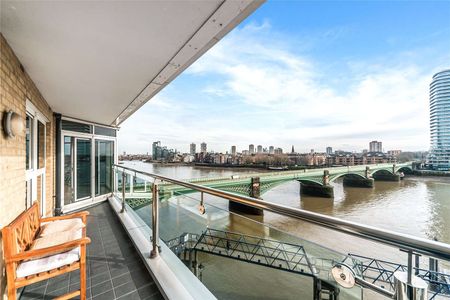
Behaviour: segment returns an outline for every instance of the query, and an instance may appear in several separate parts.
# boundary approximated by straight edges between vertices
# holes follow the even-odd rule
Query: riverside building
[[[430,85],[430,92],[429,96],[430,100],[430,141],[431,145],[430,149],[430,153],[428,157],[428,163],[432,169],[444,171],[450,171],[450,69],[448,69],[435,74]]]

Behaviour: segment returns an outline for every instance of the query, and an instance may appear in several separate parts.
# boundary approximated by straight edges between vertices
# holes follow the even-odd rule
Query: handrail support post
[[[159,201],[158,188],[158,184],[154,183],[153,182],[152,189],[152,243],[152,249],[150,253],[150,258],[154,258],[158,257],[160,252],[161,252],[161,249],[159,245]]]
[[[126,174],[123,170],[122,172],[122,207],[120,213],[124,213],[126,209],[125,204],[125,196],[126,180]]]
[[[408,257],[407,268],[407,283],[408,288],[407,292],[409,299],[412,299],[412,296],[414,292],[414,289],[412,284],[413,270],[413,251],[409,250],[407,252]]]

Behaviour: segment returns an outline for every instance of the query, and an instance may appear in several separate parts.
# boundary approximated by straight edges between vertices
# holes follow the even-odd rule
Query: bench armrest
[[[49,222],[59,220],[75,218],[80,218],[80,216],[84,220],[89,213],[88,211],[81,211],[83,212],[79,212],[71,214],[60,216],[53,217],[41,218],[40,222]]]
[[[68,251],[79,246],[88,244],[92,241],[87,237],[83,237],[83,238],[75,240],[58,245],[40,249],[24,251],[5,259],[6,263],[17,262],[24,260],[39,258],[56,254]]]

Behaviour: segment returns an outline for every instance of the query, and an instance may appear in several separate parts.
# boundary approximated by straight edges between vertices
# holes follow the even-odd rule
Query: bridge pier
[[[372,188],[374,184],[374,179],[372,178],[366,178],[366,179],[359,177],[361,178],[359,178],[347,176],[345,178],[344,176],[343,183],[344,187],[355,187],[368,188]]]
[[[344,187],[357,187],[368,188],[372,188],[374,184],[374,180],[370,175],[370,168],[366,167],[364,174],[365,174],[363,179],[363,177],[351,174],[346,175],[343,179],[343,183]]]
[[[333,198],[334,196],[334,188],[333,186],[329,184],[329,172],[328,170],[324,170],[324,174],[322,180],[322,185],[315,183],[304,182],[300,181],[300,194],[305,195],[326,198]]]
[[[401,180],[401,178],[399,174],[392,174],[388,172],[375,172],[377,173],[373,174],[373,179],[376,181],[382,181],[397,182]]]
[[[235,202],[229,201],[229,210],[233,212],[248,214],[253,215],[263,215],[263,210],[243,204]],[[250,197],[256,198],[260,199],[260,178],[258,177],[252,177],[251,179],[250,190]]]
[[[324,198],[333,198],[334,196],[334,187],[330,185],[325,185],[323,186],[319,185],[300,182],[300,193],[301,195],[305,195]]]

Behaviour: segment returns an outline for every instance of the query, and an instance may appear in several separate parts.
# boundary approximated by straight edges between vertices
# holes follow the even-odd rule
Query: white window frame
[[[94,134],[94,127],[92,133],[84,133],[72,131],[61,130],[61,156],[62,158],[60,164],[61,174],[64,174],[64,137],[67,136],[91,140],[91,196],[87,198],[84,198],[69,204],[64,204],[64,176],[61,176],[60,183],[62,187],[60,197],[61,201],[60,206],[62,208],[62,212],[65,213],[82,208],[107,199],[114,191],[114,188],[111,193],[95,196],[95,146],[96,140],[109,140],[114,142],[114,163],[117,163],[118,156],[117,153],[117,137],[98,135]],[[63,116],[61,120],[65,120],[97,126],[112,128],[117,130],[117,128],[105,125],[102,125],[85,121]],[[113,171],[113,184],[115,181],[115,174]]]
[[[35,105],[28,99],[26,99],[26,114],[32,118],[32,129],[30,133],[31,137],[31,163],[25,174],[25,180],[31,184],[31,195],[28,195],[29,190],[27,187],[27,193],[26,206],[27,208],[31,206],[33,201],[37,200],[37,187],[38,177],[41,176],[41,194],[42,200],[40,198],[41,216],[45,216],[46,206],[46,161],[47,155],[46,151],[47,145],[47,132],[46,128],[49,121],[47,117],[39,111]],[[44,126],[44,165],[38,169],[38,135],[38,122],[41,122]]]

